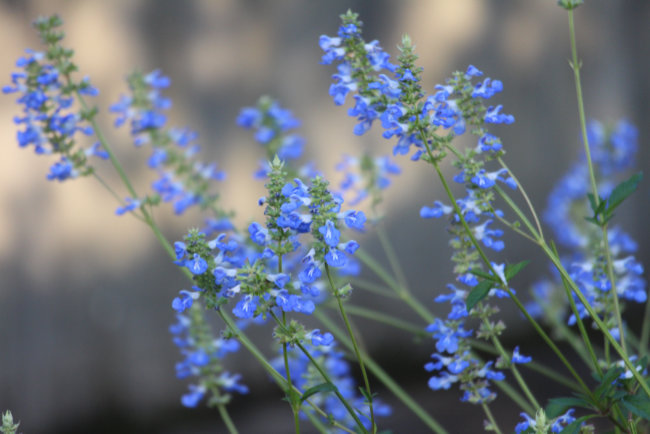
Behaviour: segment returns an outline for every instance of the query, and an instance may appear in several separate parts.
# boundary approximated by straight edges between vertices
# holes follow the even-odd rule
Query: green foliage
[[[592,193],[587,194],[591,208],[594,213],[593,217],[585,217],[586,220],[601,227],[607,224],[614,216],[613,211],[628,197],[635,192],[643,176],[642,172],[638,172],[625,181],[619,184],[611,193],[608,199],[599,198],[598,202]]]

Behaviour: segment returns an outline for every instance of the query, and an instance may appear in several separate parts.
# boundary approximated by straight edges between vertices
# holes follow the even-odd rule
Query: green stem
[[[349,414],[352,416],[360,430],[365,433],[369,432],[367,431],[358,417],[354,409],[340,392],[337,386],[334,391],[337,396],[342,403],[346,408]],[[295,343],[308,358],[312,364],[318,371],[326,382],[334,385],[334,384],[329,376],[320,365],[313,357],[305,347],[299,342]]]
[[[590,152],[589,141],[587,131],[583,97],[582,93],[580,73],[581,65],[578,60],[574,21],[572,10],[568,10],[569,27],[572,58],[571,64],[574,74],[581,132],[589,171],[590,182],[595,204],[598,207],[600,199],[595,174]],[[607,266],[607,272],[611,285],[611,291],[614,304],[614,312],[620,335],[622,355],[627,359],[627,353],[624,330],[613,268],[609,246],[608,237],[607,224],[602,224],[602,234]]]
[[[407,392],[394,380],[368,355],[364,355],[364,359],[368,368],[379,381],[383,384],[414,414],[431,430],[439,434],[445,434],[448,432],[436,421],[430,416],[428,412],[421,407],[417,402],[413,400]],[[315,317],[332,333],[336,336],[337,340],[350,350],[354,349],[352,343],[343,330],[342,330],[319,309],[314,312]]]
[[[526,203],[532,215],[535,222],[538,233],[538,237],[543,239],[544,237],[542,227],[537,214],[531,201],[528,195],[522,185],[513,173],[506,164],[501,157],[498,157],[498,161],[502,167],[507,170],[510,177],[513,178],[518,187],[518,191],[520,192]]]
[[[230,417],[226,407],[224,404],[218,404],[217,407],[219,413],[221,418],[225,424],[230,434],[238,434],[238,431],[231,418]]]
[[[540,240],[543,240],[542,236],[538,233],[533,225],[525,215],[521,209],[515,204],[512,198],[499,186],[495,185],[493,188],[515,213],[521,220],[530,232],[535,243],[539,244]]]
[[[224,322],[234,337],[236,337],[242,344],[253,356],[272,377],[279,386],[286,384],[286,379],[270,364],[259,350],[247,336],[241,331],[227,314],[221,309],[217,309],[217,313]],[[328,417],[327,413],[314,404],[308,399],[307,401],[322,417]],[[338,428],[350,433],[354,433],[354,432],[334,421],[334,425]],[[294,391],[302,396],[302,392],[294,386],[292,386]],[[317,369],[321,368],[316,364]],[[353,413],[353,417],[357,416]]]
[[[332,293],[336,298],[341,315],[343,319],[350,338],[353,345],[355,354],[360,367],[366,391],[366,396],[368,403],[370,413],[371,429],[373,433],[376,433],[377,428],[375,423],[371,389],[365,367],[364,361],[355,338],[353,330],[343,305],[341,298],[333,281],[328,263],[325,263],[325,269]]]
[[[396,253],[382,225],[377,225],[377,231],[378,237],[388,260],[392,270],[396,277],[401,287],[408,291],[407,280],[402,268],[400,262]]]
[[[429,323],[433,322],[435,318],[424,306],[422,303],[414,299],[410,293],[404,288],[399,285],[383,268],[379,263],[363,250],[360,249],[355,252],[355,256],[365,265],[369,268],[394,291],[396,295],[406,303],[410,307],[422,318]]]
[[[123,183],[133,198],[137,198],[137,194],[123,168],[121,164],[117,158],[108,142],[105,138],[94,117],[90,117],[89,121],[99,141],[104,149],[108,153],[110,161],[120,177]],[[77,90],[76,93],[77,99],[80,103],[83,110],[87,112],[89,111],[88,106],[83,97]],[[65,78],[70,82],[69,76]]]
[[[354,277],[350,280],[353,287],[358,288],[389,298],[397,299],[400,297],[391,290],[387,288],[381,287],[374,283],[366,280]]]
[[[586,329],[578,311],[568,283],[566,279],[562,278],[563,286],[565,290],[567,298],[570,304],[570,307],[576,320],[583,342],[586,346],[592,363],[598,374],[602,376],[603,373],[590,340],[587,334]],[[551,246],[556,256],[559,256],[556,246],[552,242]]]
[[[346,307],[346,311],[350,314],[375,321],[392,326],[393,327],[410,333],[418,337],[428,337],[429,335],[422,327],[415,324],[387,314],[369,309],[364,307],[347,304]],[[335,305],[329,304],[330,308]]]
[[[483,324],[491,333],[490,336],[491,341],[501,357],[508,365],[520,388],[526,396],[528,400],[537,410],[540,406],[516,367],[511,361],[510,355],[505,350],[500,341],[492,329],[488,319],[484,316],[481,317]]]
[[[488,405],[484,402],[480,405],[482,405],[483,410],[491,424],[494,430],[497,434],[502,434],[502,432],[499,427]]]
[[[639,358],[643,358],[648,352],[648,345],[650,341],[650,300],[646,300],[645,312],[643,317],[642,328],[640,339],[639,348]]]

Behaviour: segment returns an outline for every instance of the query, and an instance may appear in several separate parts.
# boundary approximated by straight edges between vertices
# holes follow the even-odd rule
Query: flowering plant
[[[506,147],[495,131],[516,121],[500,104],[487,103],[505,89],[503,84],[472,65],[456,72],[427,95],[413,42],[404,35],[395,60],[375,41],[366,42],[358,15],[348,10],[335,36],[321,36],[322,64],[337,68],[328,91],[336,106],[353,102],[347,113],[357,120],[353,133],[362,136],[375,125],[393,145],[393,155],[345,155],[337,168],[344,175],[341,185],[330,184],[315,163],[301,164],[305,140],[294,131],[301,125],[291,112],[269,97],[261,97],[255,106],[243,108],[237,120],[266,151],[254,176],[265,184],[266,194],[256,201],[264,210],[264,219],[239,228],[219,201],[218,186],[226,177],[216,164],[201,161],[194,131],[168,126],[167,114],[172,102],[163,94],[171,80],[158,70],[145,74],[136,71],[127,77],[128,92],[109,108],[117,128],[128,128],[134,146],[151,148],[148,165],[158,177],[147,194],[134,184],[96,120],[100,110],[88,102],[98,91],[87,78],[78,79],[72,51],[63,45],[62,21],[55,15],[34,22],[46,48],[42,51],[26,50],[3,93],[16,95],[23,112],[15,118],[19,147],[33,147],[36,153],[56,157],[45,178],[59,182],[94,176],[117,200],[116,215],[131,215],[147,226],[189,282],[170,303],[176,317],[170,331],[182,357],[176,365],[177,378],[192,380],[180,402],[188,408],[204,404],[216,408],[229,433],[238,429],[227,408],[234,395],[250,392],[240,373],[229,372],[228,354],[245,349],[284,393],[297,433],[308,423],[320,432],[376,432],[390,422],[391,407],[384,395],[394,397],[430,431],[442,433],[463,427],[444,427],[367,353],[350,316],[362,316],[419,336],[428,335],[433,354],[423,363],[431,392],[458,388],[461,401],[481,407],[487,431],[505,432],[489,406],[500,391],[511,399],[521,417],[515,432],[593,432],[595,426],[611,426],[617,432],[638,432],[650,426],[650,384],[647,370],[650,333],[649,307],[639,337],[623,321],[625,303],[648,303],[642,264],[635,258],[636,242],[615,224],[615,211],[636,189],[643,175],[625,173],[634,167],[637,139],[636,128],[624,120],[612,128],[585,119],[573,19],[578,0],[559,0],[569,17],[572,58],[584,153],[552,193],[542,217],[504,158]],[[395,160],[408,158],[415,164],[429,165],[447,196],[421,206],[420,217],[446,220],[455,282],[435,292],[434,301],[449,306],[447,316],[434,316],[432,306],[415,299],[381,222],[384,193],[402,169]],[[528,260],[503,261],[505,230],[521,236],[546,255],[555,271],[532,287],[532,303],[521,302],[516,275],[528,264]],[[560,362],[563,372],[534,362],[524,346],[507,349],[501,338],[506,326],[498,306],[513,304]],[[203,228],[189,230],[183,240],[169,241],[156,222],[154,212],[168,201],[177,215],[195,206],[207,217]],[[356,289],[402,301],[425,326],[351,303]],[[560,384],[567,392],[542,404],[523,376],[524,369],[533,370]],[[354,237],[361,231],[376,232],[390,264],[390,273]],[[562,332],[592,374],[591,380],[566,356],[551,336]],[[104,159],[118,174],[127,197],[117,193],[94,169]],[[275,346],[273,355],[261,351],[247,332],[262,327]],[[374,273],[381,284],[359,278],[361,270]],[[455,175],[448,180],[442,164],[455,167]],[[387,392],[377,397],[375,383],[381,383]],[[341,320],[337,323],[327,315],[333,308]],[[222,330],[213,329],[212,318],[218,316]],[[544,233],[542,218],[551,229],[552,237]],[[597,346],[596,332],[604,343]]]

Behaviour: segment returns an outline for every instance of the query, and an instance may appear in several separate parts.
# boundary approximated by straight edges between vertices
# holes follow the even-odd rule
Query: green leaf
[[[621,402],[624,407],[635,415],[640,417],[646,420],[650,420],[650,399],[645,396],[637,395],[632,395],[624,398]]]
[[[605,217],[609,219],[613,216],[613,211],[629,196],[636,191],[637,187],[643,176],[642,172],[638,172],[630,177],[628,180],[624,181],[614,188],[607,200],[607,203],[605,213]]]
[[[483,280],[472,289],[466,300],[466,307],[468,312],[480,301],[486,297],[492,287],[494,282],[487,280]]]
[[[472,269],[468,271],[474,275],[489,280],[499,283],[500,283],[498,276],[495,276],[484,271],[479,269]]]
[[[374,395],[375,396],[377,395],[375,394],[369,395],[367,390],[365,388],[361,387],[358,388],[360,392],[365,399],[367,403],[372,403]]]
[[[557,417],[566,412],[569,408],[576,407],[588,408],[589,409],[593,408],[589,401],[579,397],[563,397],[561,398],[554,398],[549,400],[549,403],[546,407],[545,411],[548,418],[552,419]]]
[[[581,424],[587,420],[598,416],[596,415],[588,415],[586,416],[580,417],[570,424],[564,427],[561,432],[564,434],[576,434],[580,433]]]
[[[624,371],[624,369],[620,367],[613,367],[606,372],[601,379],[596,377],[600,384],[594,391],[594,395],[598,401],[602,399],[602,398],[607,396],[609,392],[614,386],[614,382]]]
[[[324,392],[334,392],[338,389],[336,387],[333,383],[327,382],[319,384],[308,389],[303,393],[300,399],[301,403],[308,399],[317,393]]]
[[[526,260],[513,265],[506,265],[504,273],[505,276],[507,281],[508,281],[518,273],[526,266],[531,262],[528,260]]]

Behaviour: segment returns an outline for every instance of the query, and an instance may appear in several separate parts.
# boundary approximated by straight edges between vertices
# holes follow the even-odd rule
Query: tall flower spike
[[[586,195],[590,192],[589,173],[585,158],[581,155],[549,195],[547,207],[543,217],[553,230],[559,243],[569,251],[563,258],[563,264],[596,311],[611,329],[616,322],[613,310],[612,283],[608,277],[602,233],[599,229],[578,216],[588,215],[590,211]],[[606,198],[623,174],[631,168],[638,148],[636,128],[627,121],[621,121],[614,127],[605,127],[597,121],[590,121],[587,130],[596,177],[599,181],[599,195]],[[638,247],[636,242],[618,226],[610,225],[608,232],[609,255],[612,261],[614,277],[619,298],[643,304],[647,299],[646,281],[643,277],[643,268],[634,255]],[[540,282],[550,295],[539,299],[536,309],[542,313],[557,312],[559,307],[566,314],[568,307],[568,301],[559,306],[548,301],[557,299],[551,295],[556,292],[564,292],[560,278]],[[580,318],[586,318],[588,313],[580,301],[575,300]],[[572,313],[568,321],[571,326],[578,321]]]
[[[57,29],[63,22],[56,16],[38,19],[34,24],[46,46],[46,51],[40,52],[26,49],[26,55],[18,59],[16,66],[22,70],[11,74],[11,84],[1,88],[4,94],[19,94],[17,101],[22,107],[22,115],[14,117],[14,121],[22,130],[17,131],[17,139],[20,147],[33,146],[36,153],[48,155],[55,154],[60,158],[51,166],[46,178],[50,180],[62,181],[92,174],[94,170],[89,161],[89,157],[96,156],[105,159],[109,157],[98,142],[86,148],[77,143],[79,135],[93,136],[94,132],[90,124],[96,113],[96,109],[87,110],[75,108],[75,101],[85,96],[94,96],[99,93],[90,83],[88,77],[76,82],[71,75],[76,68],[72,61],[73,51],[64,48],[60,43],[65,35]]]
[[[145,75],[138,72],[131,73],[127,79],[130,91],[129,95],[122,95],[119,101],[110,107],[110,111],[116,114],[115,123],[116,128],[128,123],[135,145],[139,147],[149,144],[153,150],[147,164],[150,168],[155,170],[160,178],[151,184],[155,194],[147,199],[147,204],[156,205],[160,199],[164,202],[173,202],[173,207],[176,214],[183,214],[189,207],[196,206],[211,210],[217,218],[226,218],[229,214],[217,206],[218,194],[212,191],[212,181],[222,181],[225,177],[225,173],[217,168],[216,163],[206,164],[195,158],[200,148],[195,142],[198,134],[188,129],[166,128],[167,120],[166,112],[172,105],[171,100],[163,95],[162,91],[170,86],[171,81],[158,70]]]

